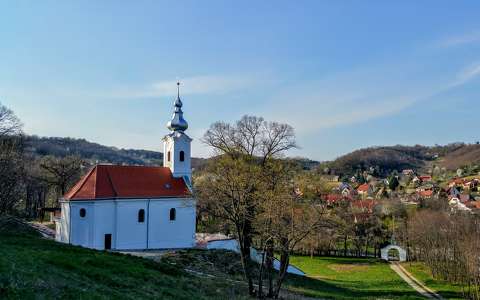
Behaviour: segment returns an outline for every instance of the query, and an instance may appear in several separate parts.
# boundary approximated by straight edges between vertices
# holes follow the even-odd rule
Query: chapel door
[[[105,234],[104,242],[104,246],[105,250],[109,250],[111,249],[112,235],[113,234]]]

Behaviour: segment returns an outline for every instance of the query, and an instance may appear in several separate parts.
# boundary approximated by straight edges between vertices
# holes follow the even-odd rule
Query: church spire
[[[180,82],[177,82],[177,97],[175,101],[174,102],[174,112],[172,116],[172,118],[167,124],[168,129],[169,129],[173,132],[175,131],[179,131],[183,132],[184,131],[188,128],[188,124],[183,117],[183,112],[181,108],[182,108],[183,104],[180,98],[179,93]]]

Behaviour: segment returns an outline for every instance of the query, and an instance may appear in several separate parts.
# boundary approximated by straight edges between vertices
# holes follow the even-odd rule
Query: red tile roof
[[[82,200],[93,199],[116,198],[144,198],[167,197],[183,197],[189,195],[189,190],[182,178],[174,178],[169,168],[163,167],[128,166],[106,165],[98,165],[93,168],[68,192],[64,196],[64,200]]]
[[[466,206],[470,208],[480,209],[480,201],[469,201],[465,203]]]
[[[362,192],[367,192],[369,189],[369,184],[365,183],[366,184],[363,184],[359,186],[358,185],[357,191]]]
[[[423,191],[419,191],[418,194],[423,197],[431,197],[433,194],[433,190],[425,190]]]
[[[422,181],[431,181],[432,179],[433,178],[429,175],[421,175],[423,176],[419,176],[419,179]]]
[[[332,203],[342,200],[342,195],[336,194],[330,194],[326,195],[325,199],[328,203]]]

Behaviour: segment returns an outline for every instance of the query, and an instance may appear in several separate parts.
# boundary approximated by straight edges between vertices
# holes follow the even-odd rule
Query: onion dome
[[[180,131],[182,132],[184,131],[188,128],[188,124],[184,118],[183,117],[183,112],[181,108],[182,108],[183,104],[179,96],[179,90],[180,82],[177,82],[177,97],[175,101],[174,102],[174,114],[173,112],[172,118],[167,124],[168,130],[169,128],[172,132],[176,131]]]

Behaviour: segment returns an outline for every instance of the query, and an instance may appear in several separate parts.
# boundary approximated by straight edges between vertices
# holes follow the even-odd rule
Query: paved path
[[[415,290],[422,295],[427,298],[432,299],[444,299],[439,295],[432,290],[427,287],[422,283],[418,280],[402,266],[398,263],[393,262],[395,263],[390,263],[390,265],[391,269],[395,271],[399,276]]]
[[[55,230],[52,229],[41,223],[37,222],[28,222],[28,224],[40,233],[44,238],[51,239],[55,239]]]

